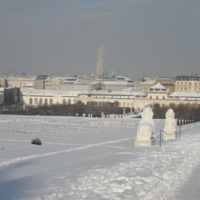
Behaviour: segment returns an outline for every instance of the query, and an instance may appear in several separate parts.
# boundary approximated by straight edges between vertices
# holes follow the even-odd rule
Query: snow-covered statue
[[[82,117],[85,117],[87,115],[84,113],[83,112]]]
[[[91,112],[90,117],[93,118],[93,114]]]
[[[141,115],[142,119],[139,124],[138,128],[137,129],[137,140],[135,142],[135,147],[142,145],[144,145],[151,146],[155,144],[155,124],[152,118],[153,118],[153,112],[151,108],[152,107],[146,107],[142,113]]]
[[[78,117],[78,113],[76,113],[77,118]]]
[[[105,116],[103,112],[102,111],[101,118],[105,118]]]
[[[166,140],[168,138],[176,138],[177,136],[176,129],[177,131],[177,120],[173,117],[175,117],[175,113],[174,113],[173,109],[169,108],[171,109],[168,109],[165,115],[166,116],[165,123],[164,132],[163,139]]]

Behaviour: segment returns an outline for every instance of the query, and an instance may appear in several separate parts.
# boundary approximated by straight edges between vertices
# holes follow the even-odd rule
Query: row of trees
[[[165,115],[168,109],[171,108],[174,110],[175,114],[175,118],[182,119],[200,119],[200,105],[196,104],[181,104],[175,105],[177,104],[171,104],[168,106],[161,106],[158,104],[153,104],[155,105],[151,105],[153,109],[154,114],[154,118],[160,119],[164,119],[165,117]]]
[[[60,105],[55,105],[47,106],[49,105],[29,106],[27,107],[23,110],[17,110],[10,107],[3,112],[3,113],[8,114],[15,114],[34,115],[50,115],[69,116],[74,116],[78,113],[79,116],[83,116],[81,115],[85,114],[87,115],[92,113],[93,117],[100,117],[102,113],[107,114],[116,114],[118,115],[123,114],[123,108],[119,108],[119,102],[110,103],[108,102],[104,102],[97,104],[97,102],[91,102],[86,105],[85,105],[80,101],[79,100],[76,104]],[[130,108],[126,108],[126,113],[130,112]]]
[[[66,105],[53,105],[49,106],[45,105],[35,106],[30,106],[25,108],[21,105],[18,104],[14,105],[4,105],[4,110],[2,106],[0,109],[3,114],[12,114],[35,115],[51,115],[70,116],[74,116],[78,113],[79,116],[82,116],[84,114],[88,115],[89,114],[93,114],[93,117],[100,117],[102,113],[107,114],[115,114],[119,115],[123,114],[123,110],[124,108],[119,107],[119,102],[117,101],[113,103],[107,102],[98,103],[97,105],[97,102],[90,102],[86,105],[85,105],[80,101],[79,100],[76,104]],[[200,119],[200,105],[196,104],[178,104],[180,105],[171,104],[168,106],[161,106],[158,104],[154,104],[150,106],[153,108],[154,116],[155,119],[164,119],[166,113],[169,108],[173,109],[175,113],[175,118],[180,119],[184,119],[191,120],[189,119],[198,120]],[[125,108],[125,112],[128,113],[130,112],[130,108]]]

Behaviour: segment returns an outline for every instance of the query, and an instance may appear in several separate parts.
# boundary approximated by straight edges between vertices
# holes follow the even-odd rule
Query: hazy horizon
[[[199,74],[200,53],[200,29],[199,25],[200,17],[200,2],[196,0],[189,1],[183,0],[176,0],[172,1],[168,0],[102,0],[43,0],[39,1],[23,0],[2,0],[0,8],[0,74],[4,73],[8,73],[10,68],[12,74],[21,74],[23,70],[29,75],[45,73],[54,74],[66,74],[73,75],[77,73],[89,75],[96,69],[99,48],[103,45],[105,48],[103,59],[103,69],[110,73],[113,71],[117,74],[121,74],[129,77],[138,78],[144,75],[152,77],[159,76],[171,76],[191,74]]]

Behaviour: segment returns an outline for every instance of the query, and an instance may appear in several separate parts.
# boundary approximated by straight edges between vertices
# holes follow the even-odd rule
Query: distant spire
[[[142,82],[145,82],[144,73],[143,74]]]
[[[98,57],[98,58],[96,66],[96,74],[98,77],[102,77],[103,75],[103,60],[104,50],[104,46],[102,46],[99,48]]]

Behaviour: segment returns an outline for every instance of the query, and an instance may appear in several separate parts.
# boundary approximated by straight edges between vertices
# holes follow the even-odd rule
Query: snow
[[[33,87],[35,86],[31,83],[27,83],[23,86],[26,87]]]
[[[157,84],[150,88],[151,89],[166,89],[164,86],[159,83],[157,83]]]
[[[33,95],[32,96],[38,95],[51,96],[71,96],[76,97],[80,94],[88,94],[88,92],[86,91],[74,91],[58,90],[47,90],[33,89],[29,90],[31,89],[21,89],[22,95],[31,95],[29,96]]]
[[[144,92],[140,91],[130,91],[122,90],[118,91],[112,90],[113,91],[103,90],[92,90],[94,91],[90,91],[89,94],[94,95],[99,95],[97,94],[102,95],[100,94],[107,95],[124,95],[128,96],[133,95],[131,96],[136,96],[140,95],[141,96],[145,96],[146,94]]]
[[[2,87],[0,87],[0,93],[3,92],[4,92],[4,88]]]
[[[127,81],[95,81],[89,84],[91,84],[91,85],[95,84],[99,84],[100,83],[104,85],[119,85],[126,86],[128,84]]]
[[[200,93],[198,92],[175,92],[171,94],[170,97],[200,97]]]
[[[88,118],[76,117],[20,116],[0,115],[0,148],[0,172],[1,176],[0,181],[0,199],[3,200],[52,200],[56,199],[63,200],[79,199],[88,200],[97,199],[122,200],[126,199],[135,200],[184,200],[189,199],[198,200],[200,194],[199,190],[200,186],[198,179],[200,176],[199,170],[200,166],[200,137],[199,133],[200,123],[195,123],[182,126],[181,139],[170,139],[165,142],[159,147],[159,137],[160,130],[164,128],[164,120],[155,120],[155,124],[157,137],[157,145],[152,147],[145,146],[134,148],[134,140],[136,139],[138,123],[141,119],[128,119],[123,118],[111,119]],[[44,143],[40,146],[31,144],[31,140],[37,136]]]

